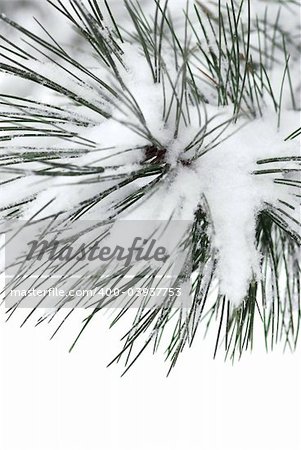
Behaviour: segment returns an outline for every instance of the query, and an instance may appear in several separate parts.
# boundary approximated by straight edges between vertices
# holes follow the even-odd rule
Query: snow
[[[264,118],[251,122],[231,136],[221,145],[205,154],[198,162],[198,178],[203,192],[208,202],[214,229],[213,242],[218,252],[218,272],[221,293],[227,296],[237,307],[246,296],[249,283],[255,279],[260,280],[260,266],[261,256],[255,244],[255,238],[256,224],[258,213],[266,208],[266,204],[278,206],[278,199],[287,200],[296,207],[295,216],[298,221],[300,210],[295,198],[285,189],[279,185],[275,185],[273,177],[266,175],[255,175],[251,173],[257,169],[256,161],[277,155],[288,156],[300,156],[300,145],[298,141],[283,141],[293,124],[298,124],[299,113],[286,113],[287,122],[280,132],[276,132],[276,118],[273,112],[267,111]],[[236,128],[241,124],[237,123]]]
[[[88,57],[79,51],[78,55],[88,67],[93,66],[93,73],[121,91],[118,102],[113,96],[101,95],[96,83],[79,71],[73,68],[73,74],[81,78],[80,82],[53,63],[44,60],[28,62],[27,67],[68,89],[72,89],[78,96],[105,110],[111,117],[107,120],[83,106],[77,107],[73,105],[67,108],[71,115],[78,113],[90,123],[90,127],[79,127],[71,123],[64,125],[66,129],[96,143],[96,148],[85,154],[80,153],[81,145],[72,143],[72,148],[79,150],[76,158],[65,158],[63,162],[92,167],[101,166],[105,168],[105,176],[112,175],[129,174],[140,168],[145,156],[143,148],[156,142],[166,153],[165,162],[169,167],[170,172],[165,184],[161,184],[153,196],[139,202],[139,208],[131,208],[120,216],[124,219],[154,219],[167,220],[172,213],[176,219],[192,221],[199,205],[206,199],[210,214],[210,236],[217,255],[216,275],[219,282],[220,294],[229,298],[234,306],[239,306],[247,294],[251,280],[260,280],[262,255],[256,247],[255,236],[258,214],[268,208],[279,208],[279,200],[294,207],[292,214],[295,221],[289,221],[289,225],[298,235],[299,206],[294,189],[274,182],[275,174],[253,174],[258,168],[258,160],[282,156],[300,156],[300,144],[298,139],[285,141],[286,137],[299,126],[300,114],[292,110],[289,87],[287,82],[283,92],[283,110],[279,129],[271,98],[266,94],[262,118],[248,120],[240,118],[229,126],[223,135],[223,142],[208,151],[212,138],[218,138],[221,128],[204,137],[202,144],[185,151],[206,121],[211,130],[231,119],[233,110],[231,106],[223,107],[217,105],[217,98],[212,96],[212,89],[201,79],[197,80],[211,104],[204,105],[201,124],[197,109],[191,105],[189,123],[185,124],[182,119],[176,134],[175,123],[177,113],[172,84],[180,88],[179,73],[172,60],[169,43],[163,43],[164,60],[171,82],[166,81],[164,100],[162,84],[155,84],[146,59],[136,44],[126,43],[121,46],[126,68],[118,66],[126,91],[117,81],[112,70],[99,65],[96,56]],[[72,211],[82,202],[115,185],[115,180],[103,179],[100,173],[98,183],[92,183],[93,175],[66,177],[61,176],[45,178],[34,174],[35,169],[45,167],[42,163],[30,163],[26,174],[20,179],[2,186],[1,207],[14,204],[28,198],[33,200],[23,208],[22,219],[29,219],[51,200],[56,199],[38,215],[42,217],[64,211]],[[117,203],[147,181],[137,180],[129,186],[112,194],[94,207],[86,217],[91,218],[109,218]],[[53,151],[62,144],[59,138],[40,140],[16,137],[6,146],[12,153],[15,146],[34,145],[42,150],[48,141]],[[272,85],[279,100],[285,60],[271,72]],[[179,22],[179,35],[183,30],[185,22],[183,14],[187,0],[179,2],[170,2],[174,16]],[[46,98],[45,89],[39,88],[38,94],[30,93],[35,98],[40,96],[55,104],[63,105],[65,100],[48,93]],[[298,61],[294,56],[294,45],[288,49],[292,54],[292,79],[298,80]],[[265,14],[266,2],[256,1],[253,11],[261,17]],[[134,97],[143,121],[133,111],[133,101],[129,107],[128,100]],[[280,24],[286,24],[292,13],[285,9]],[[171,107],[169,117],[164,119],[165,100]],[[5,76],[1,80],[2,92],[10,77]],[[269,20],[275,20],[276,10],[274,5]],[[21,93],[23,86],[19,83],[12,88]],[[290,163],[290,168],[299,169],[299,164]],[[71,144],[65,141],[63,147],[68,148]],[[227,67],[222,66],[226,76]]]

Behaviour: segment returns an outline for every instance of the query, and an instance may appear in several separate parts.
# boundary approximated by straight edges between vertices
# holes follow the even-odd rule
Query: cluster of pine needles
[[[292,110],[300,107],[290,71],[291,52],[300,53],[299,43],[281,27],[281,11],[298,3],[293,1],[279,2],[279,12],[274,23],[269,22],[268,7],[263,19],[251,15],[252,0],[215,1],[209,8],[197,0],[183,12],[183,33],[179,36],[177,23],[170,11],[168,0],[154,0],[154,13],[151,18],[144,11],[139,1],[125,0],[124,5],[132,26],[127,29],[115,19],[114,12],[106,0],[69,1],[47,0],[53,8],[53,13],[62,15],[81,39],[83,52],[90,52],[95,62],[109,76],[104,79],[82,62],[79,55],[57,42],[53,33],[40,24],[41,33],[36,34],[2,14],[0,20],[22,38],[18,41],[1,34],[0,71],[11,76],[12,82],[17,78],[47,88],[55,94],[49,103],[21,95],[0,94],[0,164],[3,177],[2,186],[13,183],[29,174],[41,177],[76,177],[76,183],[91,183],[97,187],[105,179],[114,181],[111,186],[66,211],[48,218],[59,224],[75,222],[116,192],[120,194],[113,206],[108,222],[113,223],[128,209],[138,206],[152,196],[161,185],[169,180],[173,168],[166,157],[166,149],[151,132],[136,99],[124,81],[121,68],[126,68],[127,62],[123,57],[123,43],[135,43],[148,65],[154,84],[161,86],[163,102],[162,121],[167,124],[173,119],[174,139],[178,137],[183,126],[189,127],[191,108],[198,112],[199,132],[182,152],[191,155],[180,164],[189,165],[222,143],[229,126],[242,117],[249,121],[262,116],[267,98],[272,102],[280,127],[284,84],[289,86]],[[125,360],[126,372],[145,349],[152,346],[155,351],[161,342],[167,342],[166,357],[172,369],[185,346],[192,344],[197,333],[216,330],[215,354],[221,349],[227,358],[235,359],[252,347],[257,328],[262,326],[265,345],[268,350],[281,341],[285,348],[294,349],[297,343],[301,318],[300,301],[300,239],[288,204],[279,209],[268,207],[258,216],[256,236],[257,245],[262,255],[262,278],[250,283],[248,293],[241,306],[235,309],[224,295],[216,294],[212,288],[215,279],[216,255],[210,236],[210,211],[205,198],[195,213],[195,219],[187,234],[192,261],[189,274],[184,266],[173,286],[179,286],[188,279],[192,279],[190,308],[177,306],[173,297],[165,297],[161,303],[150,307],[147,294],[135,308],[136,313],[132,326],[123,338],[123,348],[113,361]],[[77,131],[101,121],[112,119],[107,103],[135,116],[137,120],[122,123],[148,141],[140,167],[129,173],[121,170],[112,175],[112,167],[104,165],[78,165],[77,158],[85,154],[102,151],[98,143],[83,137]],[[287,166],[293,160],[297,165],[301,158],[276,158],[258,161],[258,170],[253,175],[275,174],[275,182],[295,188],[299,197],[301,183],[296,169],[291,173]],[[24,209],[34,200],[34,196],[24,196],[2,208],[1,215],[5,224],[19,219]],[[206,107],[214,97],[217,106],[232,108],[232,117],[217,125],[206,114]],[[38,61],[49,61],[72,81],[68,87],[39,70]],[[115,299],[106,297],[90,308],[72,348],[84,330],[102,309],[114,304]],[[282,88],[279,96],[275,94],[270,78],[271,71],[277,65],[283,68]],[[177,80],[172,79],[165,61],[166,49],[173,59]],[[141,277],[141,287],[154,287],[154,273],[149,272]],[[117,313],[111,325],[119,321],[133,305],[129,301]],[[105,285],[94,273],[89,286],[100,289]],[[123,282],[124,273],[118,272],[109,281],[111,286]],[[55,315],[65,310],[63,302],[50,318],[42,316],[37,322],[52,321]],[[138,180],[142,181],[139,189],[129,193],[128,187]],[[286,140],[297,139],[301,130],[293,130]],[[67,322],[72,310],[68,311],[54,334]],[[6,312],[10,318],[21,304],[17,303]],[[5,286],[10,289],[18,285],[18,277]],[[51,147],[53,137],[61,142],[61,146]],[[24,145],[8,145],[21,138]],[[23,322],[39,311],[34,308]],[[93,98],[85,94],[85,90],[94,92]],[[191,10],[197,19],[191,21]]]

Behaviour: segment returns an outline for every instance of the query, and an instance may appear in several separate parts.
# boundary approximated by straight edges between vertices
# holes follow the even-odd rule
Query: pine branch
[[[81,38],[81,50],[76,52],[60,43],[43,24],[39,24],[44,38],[1,14],[0,19],[21,37],[21,41],[1,35],[0,71],[30,87],[33,83],[51,97],[46,102],[24,95],[0,94],[1,185],[7,200],[0,204],[4,227],[15,229],[14,239],[22,229],[37,224],[45,227],[39,236],[40,240],[63,236],[69,246],[86,236],[86,249],[98,240],[102,240],[118,221],[149,206],[150,212],[155,200],[162,209],[162,199],[172,199],[172,191],[186,175],[201,182],[203,164],[223,149],[252,124],[275,114],[275,134],[286,116],[285,96],[288,89],[292,111],[300,111],[293,68],[300,55],[300,49],[292,36],[281,25],[283,11],[298,8],[298,2],[270,2],[282,4],[273,22],[267,10],[262,18],[253,11],[251,1],[214,2],[208,7],[201,2],[189,3],[181,16],[182,28],[176,26],[170,2],[154,0],[150,17],[138,1],[124,0],[129,24],[122,26],[107,1],[46,0],[53,8],[53,13],[63,17]],[[123,337],[123,348],[112,362],[124,360],[127,371],[147,347],[160,348],[167,335],[166,359],[170,361],[170,369],[175,365],[181,352],[195,341],[198,330],[216,329],[215,357],[221,347],[226,358],[234,360],[253,347],[258,325],[263,327],[265,346],[272,349],[281,341],[285,348],[294,349],[297,345],[300,323],[300,221],[298,215],[300,192],[300,157],[295,153],[299,127],[285,138],[278,135],[279,149],[284,148],[285,152],[265,155],[253,162],[246,174],[254,182],[277,189],[277,199],[263,199],[256,211],[255,250],[260,256],[260,277],[253,271],[241,304],[235,306],[226,292],[216,288],[220,275],[221,250],[216,243],[216,224],[207,184],[195,200],[189,192],[180,194],[163,228],[153,231],[162,235],[184,207],[194,202],[192,218],[176,248],[171,264],[175,266],[181,255],[185,256],[176,277],[167,284],[168,290],[154,305],[151,292],[166,285],[167,265],[160,270],[149,267],[138,268],[134,278],[128,281],[129,267],[113,267],[111,262],[101,268],[79,268],[76,255],[67,263],[54,260],[47,265],[33,266],[23,256],[12,264],[19,268],[14,278],[6,284],[5,297],[39,272],[29,288],[44,286],[43,273],[48,269],[50,286],[96,290],[95,298],[79,301],[66,311],[65,317],[52,334],[56,335],[76,308],[83,305],[89,312],[71,350],[94,317],[105,308],[120,306],[111,324],[119,322],[130,309],[137,308],[132,327]],[[93,212],[97,217],[96,225],[65,237],[66,227],[88,220]],[[49,323],[71,303],[67,295],[56,304]],[[189,299],[189,307],[179,304],[177,296],[167,294],[186,289],[184,301]],[[42,298],[26,317],[23,324],[36,315],[47,298]],[[274,69],[283,71],[280,89],[274,84]],[[6,310],[9,318],[22,304],[23,299]],[[61,198],[73,193],[70,207]],[[111,291],[99,300],[97,296],[104,288]],[[142,294],[122,295],[130,290],[139,289]],[[217,164],[228,163],[222,152]],[[41,315],[36,323],[44,323],[48,319]],[[237,153],[237,172],[242,161]],[[120,295],[113,295],[114,290],[119,289]]]

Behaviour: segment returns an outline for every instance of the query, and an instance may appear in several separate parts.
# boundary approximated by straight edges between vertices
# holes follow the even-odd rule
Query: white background
[[[301,448],[300,431],[300,352],[283,355],[281,350],[267,356],[263,350],[263,341],[259,340],[258,349],[234,365],[224,362],[221,356],[216,360],[212,361],[212,342],[203,340],[200,334],[193,348],[184,352],[175,370],[166,378],[167,367],[160,353],[154,356],[150,353],[145,354],[125,377],[121,378],[122,366],[105,367],[119,349],[119,335],[126,330],[125,323],[115,329],[108,331],[109,318],[100,316],[88,328],[72,353],[68,354],[68,348],[78,329],[81,311],[54,340],[49,341],[50,329],[46,324],[36,328],[31,324],[19,329],[22,312],[5,325],[2,315],[1,332],[1,419],[0,448],[4,450],[107,450],[229,450],[296,450]]]

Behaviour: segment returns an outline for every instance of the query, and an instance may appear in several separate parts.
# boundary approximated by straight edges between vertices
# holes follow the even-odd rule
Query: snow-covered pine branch
[[[300,318],[300,276],[299,257],[300,235],[300,60],[300,6],[298,2],[236,1],[226,2],[196,1],[124,1],[121,9],[119,2],[69,0],[65,2],[49,1],[54,21],[58,15],[74,35],[74,45],[58,42],[53,29],[47,30],[42,23],[38,33],[2,14],[0,20],[14,32],[14,40],[7,34],[2,36],[0,70],[11,85],[8,93],[1,90],[1,190],[0,205],[3,222],[42,220],[53,216],[59,224],[83,220],[96,220],[113,224],[121,220],[181,220],[191,224],[187,231],[192,250],[192,271],[181,278],[191,305],[176,312],[174,303],[165,298],[150,311],[146,303],[141,305],[123,348],[130,367],[133,345],[142,333],[146,335],[143,346],[154,343],[156,349],[165,328],[171,332],[167,354],[173,366],[185,345],[191,343],[198,327],[206,323],[217,329],[216,351],[222,341],[227,354],[233,357],[252,344],[255,323],[262,321],[267,343],[271,335],[271,345],[282,337],[292,349],[296,344]],[[87,323],[103,307],[99,304],[89,316]],[[16,79],[23,90],[13,92]]]

